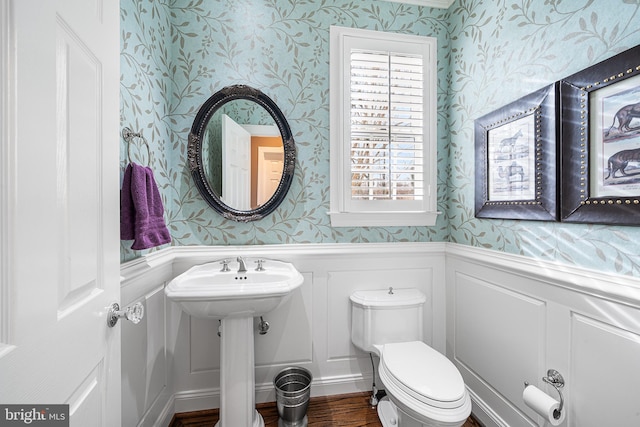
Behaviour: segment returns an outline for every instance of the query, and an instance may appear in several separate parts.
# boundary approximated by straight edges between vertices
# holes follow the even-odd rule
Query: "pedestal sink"
[[[280,261],[237,257],[232,260],[222,260],[193,267],[171,281],[165,289],[166,296],[181,307],[183,311],[195,317],[221,320],[221,342],[220,421],[215,425],[219,427],[236,427],[243,426],[264,427],[264,421],[255,408],[254,340],[253,318],[264,315],[278,307],[296,289],[303,283],[303,277],[292,264]]]

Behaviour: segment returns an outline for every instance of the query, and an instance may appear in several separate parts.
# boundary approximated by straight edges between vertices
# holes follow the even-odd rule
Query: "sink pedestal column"
[[[238,427],[243,426],[264,427],[264,420],[255,408],[255,367],[253,317],[228,317],[222,319],[221,343],[220,390],[220,420],[215,427]]]

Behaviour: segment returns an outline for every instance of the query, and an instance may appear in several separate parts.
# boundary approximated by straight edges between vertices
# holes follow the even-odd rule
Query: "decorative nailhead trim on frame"
[[[541,109],[540,105],[538,105],[517,113],[513,114],[487,126],[487,131],[527,116],[533,113],[535,116],[534,120],[535,126],[535,142],[534,146],[535,158],[535,200],[498,201],[486,201],[484,205],[493,206],[536,205],[542,205],[540,198],[542,194],[542,181],[543,177],[542,170],[542,152],[541,129],[542,124]],[[487,150],[488,144],[487,137],[488,131],[484,135],[483,149]],[[485,175],[483,182],[487,185],[488,179]],[[486,150],[483,154],[485,158],[489,158]],[[488,189],[485,187],[485,194],[488,194]]]
[[[581,94],[580,109],[581,125],[580,129],[581,139],[580,151],[581,155],[581,161],[580,172],[581,176],[580,183],[580,193],[581,205],[620,205],[624,204],[629,205],[633,204],[635,205],[640,204],[640,199],[634,198],[587,198],[586,193],[586,177],[588,169],[586,139],[587,124],[585,118],[588,112],[587,107],[588,102],[586,98],[591,88],[597,87],[602,84],[609,83],[619,78],[628,77],[632,74],[640,72],[640,64],[634,68],[629,68],[623,72],[615,74],[603,79],[602,82],[597,81],[584,87],[580,88]]]

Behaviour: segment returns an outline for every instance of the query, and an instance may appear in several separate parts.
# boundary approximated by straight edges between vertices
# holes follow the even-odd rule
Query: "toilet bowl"
[[[352,341],[357,348],[376,354],[380,359],[378,371],[388,397],[378,403],[379,418],[384,427],[461,427],[471,414],[471,400],[460,373],[449,359],[423,342],[423,307],[427,297],[417,289],[389,289],[391,290],[357,291],[351,295],[352,315]]]

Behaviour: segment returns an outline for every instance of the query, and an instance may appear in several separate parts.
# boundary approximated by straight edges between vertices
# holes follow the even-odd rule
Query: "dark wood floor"
[[[365,426],[378,427],[382,426],[378,419],[376,409],[369,406],[369,393],[357,393],[344,395],[317,397],[311,398],[307,414],[309,427],[331,427],[335,426],[350,427],[360,427]],[[218,420],[218,409],[175,414],[169,427],[213,427]],[[275,402],[257,404],[257,409],[264,419],[265,427],[278,427],[278,416]],[[482,427],[479,423],[470,417],[463,427]]]

